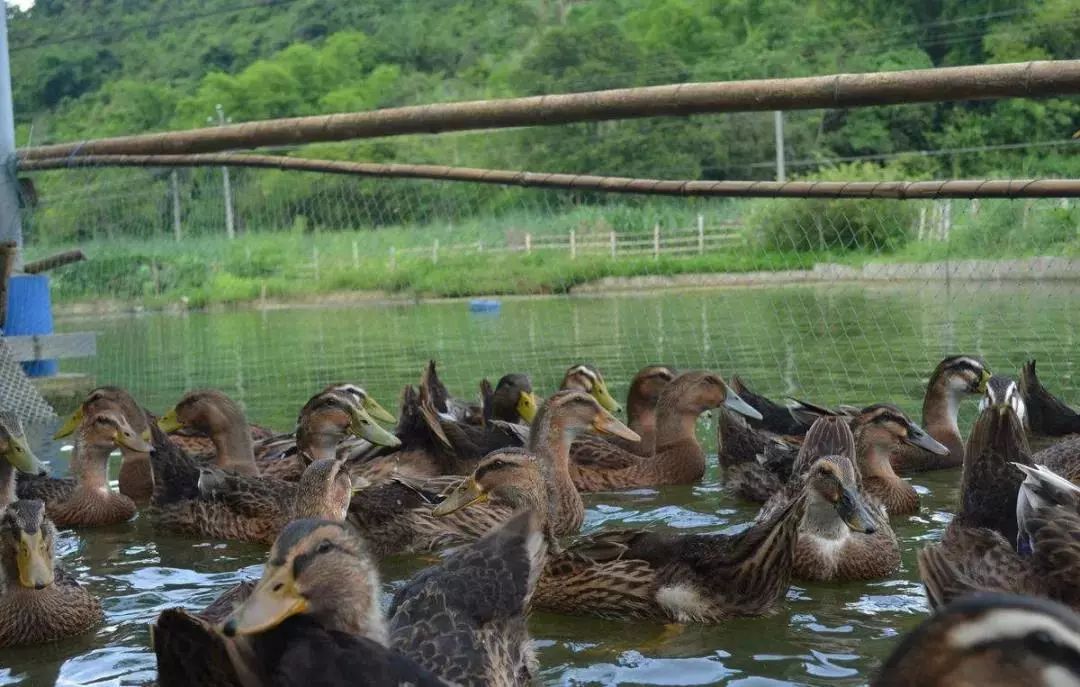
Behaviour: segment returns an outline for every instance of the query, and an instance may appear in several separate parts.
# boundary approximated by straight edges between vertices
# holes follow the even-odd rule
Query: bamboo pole
[[[542,188],[650,195],[718,197],[865,198],[918,199],[949,198],[997,198],[1080,197],[1080,179],[958,180],[869,182],[769,181],[714,181],[646,179],[425,165],[369,163],[263,155],[227,153],[165,156],[148,155],[96,156],[23,161],[19,166],[20,171],[27,172],[86,167],[169,167],[232,166],[313,172],[369,177],[425,179]]]
[[[205,152],[391,136],[648,117],[727,112],[861,107],[879,105],[1019,97],[1080,95],[1080,59],[810,77],[682,84],[482,101],[420,105],[371,111],[259,121],[174,132],[145,134],[26,148],[19,154],[24,160],[103,154],[168,154]]]

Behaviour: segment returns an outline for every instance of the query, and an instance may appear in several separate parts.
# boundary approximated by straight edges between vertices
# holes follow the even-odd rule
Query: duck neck
[[[658,405],[655,414],[655,444],[657,448],[677,443],[690,441],[696,444],[696,423],[699,412],[688,411],[672,405]]]
[[[307,454],[312,462],[323,459],[335,459],[337,448],[345,436],[343,432],[333,431],[326,431],[310,432],[304,431],[297,441],[297,449],[302,453]]]
[[[949,387],[945,377],[930,382],[924,400],[922,414],[923,425],[928,434],[947,448],[951,457],[961,461],[964,454],[964,443],[958,424],[958,412],[961,399],[961,393]]]
[[[15,469],[6,459],[0,459],[0,514],[17,499],[16,492],[16,480]]]
[[[80,487],[99,490],[108,491],[108,460],[113,447],[109,445],[89,444],[80,438],[76,441],[71,461],[71,471]]]
[[[227,428],[213,433],[211,438],[216,450],[216,456],[215,463],[220,469],[238,474],[254,475],[258,473],[255,464],[253,442],[246,421],[242,421],[229,423]]]
[[[812,490],[808,495],[806,509],[800,525],[800,534],[806,534],[825,539],[836,540],[845,538],[850,531],[837,514],[835,506]]]
[[[570,450],[574,432],[567,429],[564,421],[557,418],[544,417],[530,434],[529,450],[536,458],[547,487],[549,506],[549,517],[556,531],[577,531],[584,517],[584,504],[574,484],[569,470]]]

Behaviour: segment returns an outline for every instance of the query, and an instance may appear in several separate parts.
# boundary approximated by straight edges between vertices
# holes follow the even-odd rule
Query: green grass
[[[833,245],[826,250],[780,250],[767,232],[785,222],[798,226],[818,219],[793,216],[790,200],[770,211],[735,203],[709,208],[709,218],[724,217],[723,209],[748,217],[741,241],[723,250],[680,256],[623,256],[613,259],[602,253],[581,253],[573,260],[565,248],[524,252],[492,252],[489,248],[505,246],[509,233],[564,236],[575,228],[581,241],[603,239],[611,231],[641,230],[652,225],[692,227],[697,213],[692,202],[645,205],[582,206],[553,215],[520,212],[459,223],[360,231],[306,232],[302,222],[289,231],[247,233],[230,242],[222,237],[191,237],[179,244],[166,237],[117,241],[92,241],[81,246],[91,260],[52,272],[54,301],[64,303],[110,299],[152,308],[185,301],[189,307],[248,302],[260,299],[297,300],[340,291],[379,291],[410,296],[453,297],[485,295],[564,293],[578,285],[606,277],[808,269],[818,262],[838,262],[856,266],[870,261],[913,262],[966,258],[1011,258],[1038,255],[1080,255],[1080,209],[1044,203],[1027,207],[1023,202],[985,203],[977,217],[957,210],[950,242],[912,240],[909,232],[892,233],[887,247],[871,250]],[[33,259],[71,246],[31,245],[27,258]],[[846,211],[845,219],[870,209],[877,214],[862,225],[873,227],[883,207],[871,205]],[[435,239],[441,243],[438,264],[432,264],[430,248]],[[766,217],[769,224],[754,225],[755,217]],[[490,250],[477,252],[478,241]]]

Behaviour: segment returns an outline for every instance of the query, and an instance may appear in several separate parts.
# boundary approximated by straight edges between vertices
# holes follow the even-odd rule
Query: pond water
[[[1026,356],[1038,357],[1043,381],[1069,401],[1080,398],[1071,352],[1078,313],[1072,285],[918,285],[877,288],[850,286],[763,288],[544,299],[506,299],[498,315],[470,315],[462,301],[382,307],[310,308],[67,320],[58,329],[99,331],[99,357],[64,369],[92,371],[100,383],[124,384],[150,409],[161,413],[187,388],[215,385],[243,400],[252,420],[286,430],[307,397],[327,383],[346,379],[361,383],[388,407],[429,358],[439,359],[444,380],[457,395],[472,396],[480,377],[527,371],[540,391],[553,391],[567,366],[583,360],[598,364],[618,397],[637,368],[656,362],[739,374],[766,394],[796,395],[827,403],[892,401],[917,414],[927,374],[943,355],[960,352],[983,355],[998,371],[1014,373]],[[925,505],[920,515],[893,520],[904,549],[903,568],[893,579],[863,584],[795,585],[775,615],[712,627],[667,628],[650,622],[629,624],[536,614],[530,623],[540,650],[543,682],[554,685],[685,685],[864,684],[903,633],[915,626],[927,612],[913,562],[918,546],[941,535],[957,497],[958,470],[915,477]],[[58,560],[103,599],[107,620],[95,633],[55,644],[0,652],[0,684],[139,685],[155,677],[146,627],[162,609],[178,605],[199,609],[238,580],[258,576],[266,551],[259,546],[164,537],[154,533],[146,517],[121,526],[60,534]],[[586,533],[603,527],[644,526],[691,532],[721,532],[738,529],[756,510],[723,494],[714,460],[700,485],[587,496]],[[382,563],[387,592],[421,565],[407,557]],[[710,421],[702,418],[699,435],[711,451],[716,446]],[[973,401],[962,408],[965,428],[974,414]],[[53,468],[62,472],[66,453],[60,453]]]

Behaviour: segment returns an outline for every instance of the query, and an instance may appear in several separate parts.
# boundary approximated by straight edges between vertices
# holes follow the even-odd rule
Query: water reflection
[[[143,316],[63,322],[64,330],[98,329],[100,358],[82,364],[102,383],[123,383],[152,409],[164,410],[188,387],[217,386],[240,397],[255,420],[286,429],[306,396],[330,381],[357,379],[388,406],[431,356],[443,362],[443,377],[454,391],[470,395],[481,376],[527,369],[541,390],[552,391],[569,363],[588,359],[602,368],[619,397],[638,366],[653,362],[737,372],[766,394],[793,394],[828,403],[891,400],[916,413],[927,374],[941,356],[958,351],[981,353],[998,369],[1016,371],[1027,356],[1038,356],[1043,377],[1067,399],[1079,398],[1070,341],[1078,316],[1071,286],[1000,286],[955,284],[948,293],[940,286],[772,288],[559,299],[507,299],[499,316],[471,317],[462,302],[407,306]],[[917,476],[913,481],[923,497],[923,512],[893,523],[902,546],[903,568],[895,579],[867,584],[795,586],[774,616],[672,631],[659,625],[537,615],[531,624],[539,643],[544,682],[555,685],[670,684],[690,685],[863,684],[900,635],[916,625],[925,611],[922,590],[915,580],[915,550],[926,540],[941,537],[957,495],[958,471]],[[125,525],[61,536],[58,549],[62,563],[104,599],[107,622],[93,634],[48,646],[4,651],[0,661],[0,684],[142,684],[154,676],[146,626],[164,607],[202,607],[236,581],[257,576],[266,550],[249,544],[201,542],[157,535],[145,516]],[[649,526],[683,532],[735,532],[756,513],[723,495],[712,464],[702,485],[587,496],[586,530],[624,526]],[[423,564],[399,557],[382,565],[388,591]],[[702,423],[700,436],[711,446],[713,432]]]

